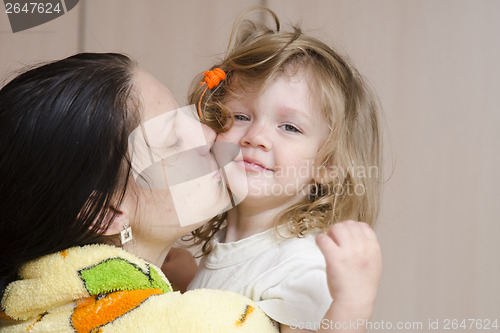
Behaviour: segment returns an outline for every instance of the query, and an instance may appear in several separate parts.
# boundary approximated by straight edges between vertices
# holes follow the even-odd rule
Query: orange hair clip
[[[204,77],[204,81],[200,82],[200,85],[205,85],[206,83],[206,86],[200,98],[198,105],[198,110],[200,118],[201,120],[202,118],[201,107],[201,102],[203,97],[207,90],[207,89],[211,89],[219,85],[220,81],[225,79],[226,75],[224,71],[222,69],[218,68],[214,68],[214,69],[210,71],[206,71],[202,74],[206,77]]]

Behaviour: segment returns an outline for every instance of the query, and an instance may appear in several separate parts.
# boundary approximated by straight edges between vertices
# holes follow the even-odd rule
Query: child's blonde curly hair
[[[226,78],[217,88],[202,96],[204,87],[199,85],[201,74],[195,79],[189,94],[189,103],[198,105],[200,97],[204,121],[219,133],[229,130],[233,121],[232,114],[225,106],[226,100],[246,93],[262,91],[272,81],[292,65],[295,69],[306,68],[309,72],[312,99],[318,101],[330,129],[326,142],[317,154],[316,166],[324,181],[311,186],[309,195],[299,202],[291,205],[277,217],[276,225],[288,224],[291,234],[300,238],[316,227],[324,231],[333,223],[351,219],[373,224],[379,212],[380,198],[381,139],[379,133],[378,102],[356,69],[349,65],[345,59],[321,41],[303,34],[297,26],[288,31],[281,31],[277,15],[269,9],[259,7],[274,17],[275,29],[245,19],[251,9],[240,15],[233,28],[227,52],[223,60],[211,68],[219,67],[226,72]],[[202,255],[210,253],[212,236],[224,225],[227,213],[214,217],[208,224],[192,232],[194,244],[202,244]]]

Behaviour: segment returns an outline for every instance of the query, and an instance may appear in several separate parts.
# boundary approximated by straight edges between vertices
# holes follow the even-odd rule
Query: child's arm
[[[325,256],[327,276],[330,293],[334,301],[325,315],[317,332],[366,332],[366,323],[372,316],[379,281],[381,274],[381,252],[375,233],[371,227],[361,222],[348,221],[334,224],[329,230],[327,234],[319,235],[316,240],[318,245]],[[294,329],[289,326],[281,325],[281,332],[302,332],[299,329]]]
[[[188,250],[180,248],[171,248],[161,268],[163,272],[173,287],[183,293],[186,291],[189,284],[195,276],[198,266],[192,254]]]

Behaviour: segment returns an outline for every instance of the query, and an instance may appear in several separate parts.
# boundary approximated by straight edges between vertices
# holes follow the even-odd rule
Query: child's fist
[[[315,239],[325,258],[328,282],[331,295],[335,303],[358,304],[374,304],[381,273],[381,253],[379,244],[375,233],[371,227],[367,224],[362,222],[348,221],[336,223],[330,227],[327,234],[321,234]]]

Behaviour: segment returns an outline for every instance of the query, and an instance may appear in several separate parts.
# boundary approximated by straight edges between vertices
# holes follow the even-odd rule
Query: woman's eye
[[[170,148],[178,148],[180,145],[180,139],[178,139],[170,146],[168,147]]]
[[[243,114],[235,114],[234,117],[235,120],[242,121],[249,121],[250,119],[249,117]]]
[[[300,129],[293,125],[289,124],[285,124],[280,126],[280,128],[281,128],[288,132],[297,133],[302,133]]]
[[[181,145],[181,140],[180,138],[176,138],[175,142],[171,143],[170,141],[168,144],[166,144],[164,148],[171,150],[179,148]]]

